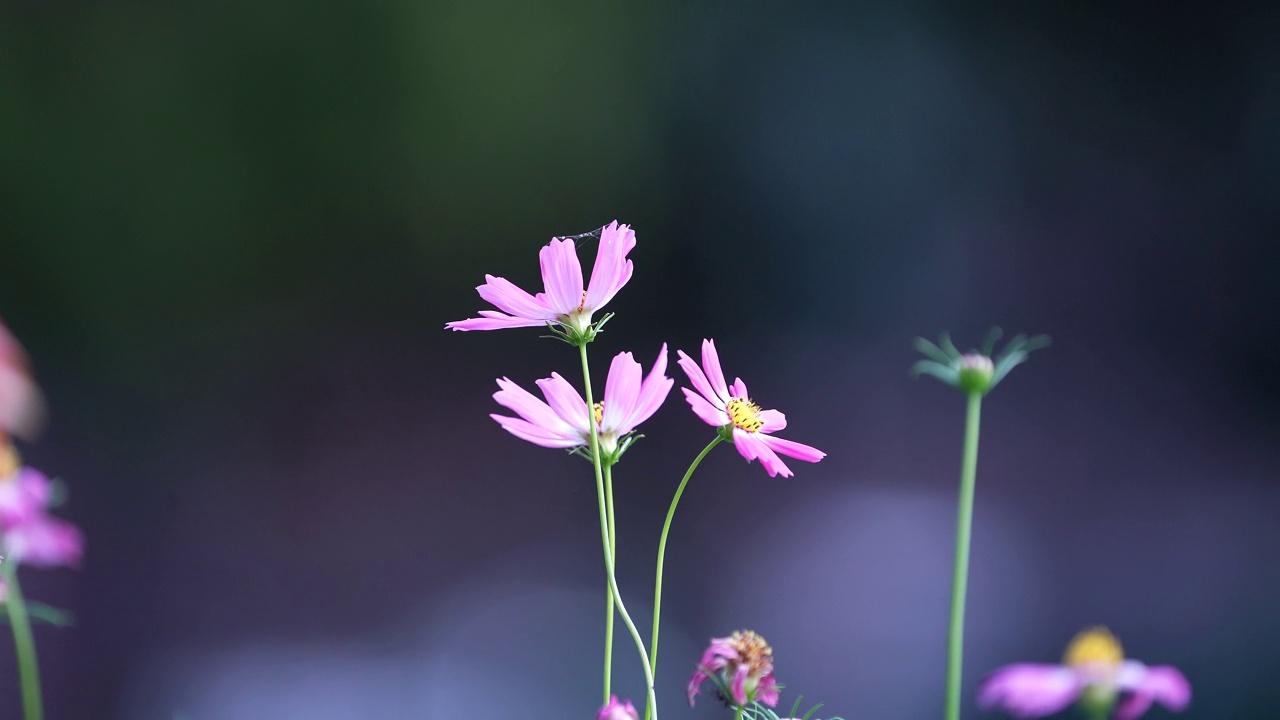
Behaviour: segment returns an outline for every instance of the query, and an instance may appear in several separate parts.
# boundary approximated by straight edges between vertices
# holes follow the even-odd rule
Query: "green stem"
[[[608,602],[605,635],[604,704],[608,704],[611,694],[611,664],[613,649],[615,618],[616,612],[612,588],[606,583],[607,598]],[[603,467],[605,482],[605,492],[609,541],[609,558],[616,565],[616,537],[611,468],[611,464]]]
[[[594,419],[593,403],[589,369],[585,344],[579,344],[580,354],[590,428],[590,446],[597,488],[598,504],[603,553],[605,558],[609,588],[618,612],[631,635],[641,658],[647,686],[647,704],[654,708],[652,715],[653,720],[657,720],[656,699],[652,672],[649,667],[649,659],[641,637],[627,611],[620,595],[615,577],[614,562],[611,552],[611,539],[609,517],[602,466],[599,448],[598,429]]]
[[[7,594],[5,604],[13,634],[19,669],[20,681],[24,712],[24,720],[43,720],[43,710],[36,650],[29,619],[16,574],[16,563],[11,560],[7,562],[0,562],[0,575],[4,577]]]
[[[692,475],[712,449],[724,439],[718,434],[697,456],[687,470],[675,493],[666,517],[660,538],[656,567],[656,573],[652,630],[650,649],[650,670],[656,674],[656,663],[658,655],[659,632],[662,595],[664,560],[668,537],[677,506]]]
[[[980,420],[981,394],[977,392],[969,392],[968,399],[957,524],[954,577],[952,586],[948,649],[945,720],[959,720],[962,666],[964,619],[975,483]]]
[[[735,720],[742,720],[743,716],[743,706],[735,706]]]

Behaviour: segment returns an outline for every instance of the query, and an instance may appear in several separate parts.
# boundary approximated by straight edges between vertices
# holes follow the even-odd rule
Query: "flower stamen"
[[[762,410],[759,406],[744,398],[732,398],[726,405],[726,412],[734,426],[748,432],[758,432],[763,426],[764,422],[759,415]]]
[[[603,402],[597,402],[593,404],[593,413],[595,422],[598,428],[602,424],[603,420],[604,410]]]

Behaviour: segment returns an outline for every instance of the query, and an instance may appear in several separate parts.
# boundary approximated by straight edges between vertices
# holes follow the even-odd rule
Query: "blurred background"
[[[778,480],[721,447],[694,477],[675,522],[667,568],[660,688],[664,718],[726,717],[710,698],[687,709],[682,690],[707,639],[749,626],[773,642],[786,707],[798,691],[846,718],[938,718],[964,400],[949,387],[908,377],[912,337],[948,330],[971,346],[992,326],[1052,334],[1054,345],[1017,370],[985,404],[969,602],[965,716],[980,717],[971,691],[987,671],[1014,661],[1054,662],[1081,627],[1108,624],[1133,658],[1180,666],[1196,687],[1189,718],[1263,718],[1280,712],[1274,668],[1280,643],[1280,284],[1280,13],[1232,13],[1229,4],[1141,11],[1099,3],[816,3],[230,2],[199,4],[12,1],[0,6],[0,315],[29,350],[53,411],[44,437],[22,448],[27,462],[65,480],[88,546],[81,571],[23,571],[27,595],[76,612],[75,629],[37,628],[50,719],[590,718],[598,706],[604,596],[593,479],[583,461],[515,440],[489,420],[496,376],[523,382],[578,369],[574,351],[531,330],[462,334],[441,328],[486,306],[473,291],[487,272],[538,289],[537,250],[554,235],[582,233],[617,219],[636,228],[635,277],[608,308],[618,315],[591,349],[598,378],[623,348],[649,365],[662,342],[691,351],[708,335],[760,402],[788,413],[786,436],[828,450],[828,459]],[[675,391],[617,472],[620,582],[646,638],[657,532],[680,473],[711,436]],[[615,689],[641,701],[639,662],[619,632]],[[0,718],[19,714],[12,652],[0,652]]]

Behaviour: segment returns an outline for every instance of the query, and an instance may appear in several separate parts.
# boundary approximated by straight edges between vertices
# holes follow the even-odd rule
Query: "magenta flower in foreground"
[[[589,447],[590,438],[590,418],[585,401],[575,387],[557,373],[536,382],[547,401],[540,399],[505,377],[497,380],[500,390],[493,397],[499,404],[515,412],[519,417],[491,414],[492,418],[514,436],[544,447],[557,448]],[[598,440],[603,456],[614,462],[625,448],[624,438],[659,409],[675,382],[665,375],[667,364],[667,348],[664,343],[648,377],[642,377],[642,368],[629,351],[621,353],[612,360],[602,401],[595,404],[593,412],[599,435]]]
[[[757,702],[775,708],[779,699],[779,688],[774,677],[772,650],[765,640],[753,631],[734,631],[730,637],[712,639],[688,685],[687,694],[690,706],[694,706],[695,698],[705,680],[714,679],[717,685],[717,694],[725,701],[741,707]]]
[[[1058,713],[1077,701],[1103,713],[1115,705],[1114,720],[1136,720],[1156,702],[1175,712],[1185,709],[1190,702],[1191,692],[1190,684],[1180,671],[1171,666],[1148,666],[1135,660],[1125,659],[1119,641],[1104,628],[1092,628],[1077,635],[1068,648],[1062,665],[1036,664],[1014,664],[996,671],[981,684],[978,691],[979,706],[1000,708],[1017,718],[1037,718]],[[1120,692],[1127,695],[1115,704]]]
[[[608,703],[600,709],[597,716],[597,720],[638,720],[638,714],[634,706],[630,701],[620,702],[616,695],[612,695]]]
[[[41,567],[78,566],[82,554],[83,540],[80,532],[73,524],[46,513],[52,494],[50,481],[39,471],[24,467],[12,470],[0,477],[0,542],[3,546],[4,561]]]
[[[773,409],[764,410],[750,400],[746,386],[740,378],[736,378],[732,386],[727,386],[718,356],[712,340],[703,339],[701,367],[683,351],[679,351],[679,364],[697,391],[682,388],[690,407],[702,420],[715,427],[731,431],[734,444],[742,456],[749,461],[758,459],[771,477],[778,475],[789,477],[794,474],[778,456],[783,455],[809,462],[816,462],[825,457],[825,453],[807,445],[775,437],[770,434],[786,428],[785,414]]]
[[[634,265],[625,257],[636,244],[634,232],[626,225],[620,225],[615,221],[601,230],[598,252],[589,284],[584,288],[583,276],[574,241],[570,239],[554,239],[541,249],[539,256],[545,292],[532,295],[504,278],[486,275],[486,284],[477,287],[480,296],[499,310],[481,310],[481,317],[447,323],[445,327],[458,331],[481,331],[520,327],[544,326],[550,323],[558,323],[577,333],[584,333],[591,324],[593,313],[606,305],[631,277]]]

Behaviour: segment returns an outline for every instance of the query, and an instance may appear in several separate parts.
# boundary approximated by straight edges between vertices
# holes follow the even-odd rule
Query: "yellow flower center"
[[[0,480],[13,476],[20,469],[21,462],[15,448],[10,444],[6,442],[0,449]]]
[[[1123,650],[1118,640],[1104,627],[1099,626],[1085,630],[1075,636],[1067,648],[1064,658],[1064,664],[1071,666],[1096,665],[1118,666],[1124,659]]]
[[[602,424],[603,420],[604,409],[603,402],[597,402],[593,404],[593,413],[596,424],[598,428]]]
[[[758,432],[765,422],[759,416],[761,408],[748,399],[740,398],[733,398],[726,404],[726,411],[730,418],[733,425],[748,432]]]

